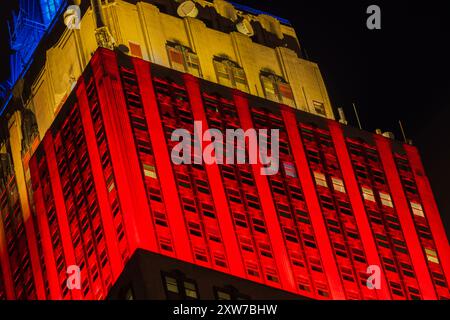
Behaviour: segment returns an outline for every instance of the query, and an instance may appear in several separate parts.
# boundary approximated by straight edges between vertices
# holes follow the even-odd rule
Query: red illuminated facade
[[[14,186],[14,176],[5,174],[1,188],[0,248],[11,248],[10,252],[1,252],[0,298],[59,299],[104,299],[131,257],[138,248],[314,299],[449,299],[450,256],[449,245],[430,186],[415,147],[356,129],[159,66],[104,49],[99,49],[30,161],[34,210],[27,228],[20,219],[12,220],[4,206],[21,206],[7,194]],[[204,129],[280,129],[280,172],[272,176],[262,176],[258,165],[173,165],[169,154],[176,143],[169,140],[174,129],[184,128],[193,133],[194,121],[201,121]],[[66,268],[77,264],[82,270],[82,290],[68,290]],[[381,266],[381,290],[370,290],[366,284],[369,265]]]

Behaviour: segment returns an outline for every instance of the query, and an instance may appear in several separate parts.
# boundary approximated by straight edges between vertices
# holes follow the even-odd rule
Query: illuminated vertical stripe
[[[333,141],[347,191],[352,207],[367,259],[369,265],[375,265],[379,267],[383,270],[381,262],[368,218],[365,208],[358,182],[355,175],[343,133],[341,127],[337,122],[329,120],[328,123],[330,131]],[[378,298],[385,300],[391,299],[385,275],[383,272],[381,278],[381,288],[376,291]]]
[[[398,216],[400,222],[416,275],[424,299],[430,300],[437,299],[436,295],[426,262],[422,247],[419,240],[412,217],[406,196],[403,189],[392,151],[391,141],[379,135],[375,135],[375,139],[382,162],[386,176]]]
[[[140,167],[137,151],[130,123],[116,58],[114,52],[105,49],[99,48],[90,63],[92,67],[96,84],[101,112],[115,177],[123,215],[127,237],[131,247],[131,255],[138,247],[154,252],[158,252],[156,237],[144,184],[142,171]]]
[[[14,284],[10,267],[9,256],[7,245],[6,237],[3,222],[0,216],[0,266],[2,270],[6,295],[8,300],[15,300],[15,295]],[[7,192],[7,190],[4,191]]]
[[[270,187],[267,177],[263,176],[260,171],[262,166],[258,161],[258,165],[251,165],[257,188],[266,224],[269,237],[270,238],[275,260],[281,281],[282,288],[288,291],[296,293],[298,292],[291,267],[285,243]],[[244,131],[254,128],[247,99],[242,92],[235,90],[233,93],[234,99],[241,124]]]
[[[50,294],[49,299],[55,300],[59,300],[62,298],[57,269],[54,254],[51,236],[48,223],[46,209],[44,204],[44,200],[40,183],[39,173],[40,171],[37,162],[36,154],[29,162],[32,183],[34,192],[33,193],[38,226],[37,226],[40,232],[42,246],[44,259]]]
[[[149,63],[139,59],[133,59],[134,67],[138,81],[139,88],[142,102],[150,137],[156,163],[157,175],[160,183],[167,215],[172,236],[174,243],[173,243],[176,255],[179,259],[190,262],[194,262],[186,224],[184,218],[172,167],[163,127],[154,90]]]
[[[445,275],[448,285],[450,282],[450,249],[448,240],[439,212],[430,184],[425,172],[418,150],[414,147],[409,145],[404,145],[415,179],[419,194],[421,198],[427,220],[437,249],[439,260]]]
[[[33,273],[33,280],[35,284],[36,292],[38,300],[45,300],[46,298],[44,283],[41,266],[40,264],[37,243],[35,229],[31,215],[26,220],[24,217],[24,221],[27,243],[30,255],[31,265]]]
[[[28,196],[27,185],[24,171],[28,169],[29,154],[22,157],[22,145],[20,141],[22,136],[21,125],[22,117],[20,111],[16,111],[12,117],[13,123],[10,122],[9,128],[10,132],[10,138],[11,154],[15,171],[16,178],[19,197],[21,204],[22,214],[26,237],[30,258],[36,292],[36,297],[38,300],[42,300],[46,298],[41,266],[40,264],[34,224],[31,214],[30,206]]]
[[[50,182],[54,200],[55,208],[63,249],[65,259],[67,268],[72,265],[77,265],[75,257],[75,253],[74,249],[66,210],[64,197],[61,184],[54,146],[54,142],[50,131],[48,131],[42,142],[46,157]],[[81,298],[81,293],[79,289],[70,290],[73,299],[78,300]]]
[[[86,144],[91,166],[93,179],[100,210],[103,228],[105,235],[106,244],[109,260],[112,269],[113,279],[113,283],[119,277],[123,269],[122,258],[121,260],[119,245],[114,226],[113,215],[109,201],[101,160],[97,144],[94,126],[92,120],[87,97],[85,83],[80,80],[76,91],[82,124],[84,129]]]
[[[282,106],[282,114],[288,135],[292,152],[294,157],[296,167],[303,190],[311,221],[320,253],[322,263],[324,268],[324,272],[327,277],[333,299],[342,300],[346,298],[344,292],[336,261],[329,237],[327,232],[326,227],[318,197],[316,192],[316,188],[309,166],[304,147],[297,124],[296,113],[294,109],[288,107]]]
[[[214,201],[221,234],[223,239],[231,273],[236,276],[245,277],[245,272],[242,257],[232,219],[231,218],[231,213],[225,191],[220,170],[217,164],[205,165],[205,166]],[[207,118],[205,113],[201,94],[198,79],[186,73],[183,77],[185,82],[189,98],[193,113],[194,120],[202,122],[203,131],[208,129],[208,125]],[[203,132],[198,132],[202,136],[196,137],[202,141]],[[205,141],[204,146],[210,143]]]

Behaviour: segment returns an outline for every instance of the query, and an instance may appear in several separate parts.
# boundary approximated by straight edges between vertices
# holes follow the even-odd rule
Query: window
[[[196,283],[192,280],[186,278],[185,275],[178,271],[174,271],[167,274],[162,273],[163,281],[168,299],[186,299],[190,300],[194,299],[198,299],[199,297],[198,289]]]
[[[214,287],[214,291],[216,299],[217,300],[250,300],[250,297],[246,295],[240,293],[235,287],[231,286],[227,286],[223,288],[220,288]]]
[[[294,164],[290,162],[284,162],[283,165],[284,165],[284,169],[286,174],[286,176],[290,177],[297,178],[297,176],[296,169]]]
[[[436,251],[432,249],[426,248],[425,250],[427,258],[427,260],[434,263],[439,264],[439,259],[438,259]]]
[[[132,288],[131,287],[125,292],[124,299],[127,300],[134,300],[134,296]]]
[[[222,57],[214,57],[214,65],[217,77],[219,83],[226,86],[235,88],[245,92],[249,92],[248,84],[244,70],[236,63],[226,58]]]
[[[362,187],[363,198],[366,200],[370,201],[375,202],[375,198],[372,189],[366,187]]]
[[[228,293],[218,290],[216,292],[217,300],[231,300],[231,295]]]
[[[381,192],[379,193],[380,195],[381,201],[383,205],[389,207],[393,208],[393,203],[390,195],[386,193]]]
[[[109,191],[110,193],[114,190],[115,186],[114,181],[114,177],[111,173],[111,176],[107,179],[106,184],[108,189],[108,193]]]
[[[143,57],[141,48],[139,44],[129,41],[130,53],[131,55],[135,57],[140,58],[142,59]]]
[[[324,103],[323,102],[313,101],[313,103],[314,111],[318,114],[325,116],[326,116],[326,112]]]
[[[338,178],[332,177],[333,188],[334,190],[339,192],[346,193],[346,191],[343,180],[342,180]]]
[[[422,217],[424,217],[424,213],[423,208],[420,203],[411,202],[410,204],[414,215]]]
[[[169,276],[165,276],[165,283],[167,291],[170,292],[178,294],[179,293],[178,284],[177,280],[174,278]]]
[[[185,294],[187,298],[196,299],[198,299],[197,289],[195,283],[190,282],[186,281],[184,281]]]
[[[281,77],[271,72],[267,71],[262,71],[260,75],[261,80],[264,92],[267,99],[285,104],[290,106],[295,107],[295,103],[293,93],[289,83]]]
[[[156,171],[154,166],[146,164],[143,164],[144,175],[147,177],[154,178],[152,179],[157,179],[157,176]]]
[[[172,68],[181,72],[186,72],[191,74],[197,77],[201,77],[201,73],[200,64],[197,54],[195,53],[189,48],[177,43],[170,42],[166,45],[167,49],[171,68]]]
[[[315,180],[317,185],[320,186],[328,188],[328,185],[324,174],[319,172],[314,172],[314,174]]]

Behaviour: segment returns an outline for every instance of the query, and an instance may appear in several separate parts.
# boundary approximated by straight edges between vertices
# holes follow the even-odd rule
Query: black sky
[[[400,118],[404,123],[407,134],[419,148],[435,193],[448,234],[450,234],[450,198],[447,191],[447,185],[450,178],[450,89],[450,48],[447,44],[449,40],[450,20],[450,1],[431,0],[418,4],[411,1],[401,0],[368,1],[364,0],[329,1],[317,0],[268,0],[264,1],[252,0],[234,0],[237,2],[279,15],[290,20],[296,29],[302,45],[306,50],[310,59],[318,63],[324,77],[333,105],[344,107],[351,123],[356,124],[352,111],[351,103],[356,101],[364,129],[372,131],[378,128],[388,131],[395,131],[397,138],[401,137],[398,124]],[[366,29],[366,8],[372,4],[380,5],[382,13],[382,29],[373,31]],[[0,78],[4,77],[7,70],[5,56],[7,49],[4,31],[0,35],[0,57],[1,61]],[[7,5],[2,3],[0,14],[4,28],[4,17],[8,10]],[[5,1],[10,5],[15,1]]]

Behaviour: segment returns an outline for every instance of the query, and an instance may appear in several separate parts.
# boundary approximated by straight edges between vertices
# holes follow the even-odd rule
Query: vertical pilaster
[[[337,266],[337,264],[326,227],[322,211],[316,191],[316,186],[309,168],[304,146],[300,134],[298,127],[295,110],[287,107],[282,107],[282,114],[288,135],[295,162],[302,188],[305,198],[318,247],[321,255],[321,259],[333,299],[341,300],[345,299],[345,295],[342,283]]]
[[[231,212],[226,195],[219,167],[216,163],[210,165],[206,164],[205,166],[211,189],[217,213],[221,233],[226,251],[231,273],[236,276],[245,277],[245,272],[242,257],[231,216]],[[184,79],[187,90],[195,121],[201,121],[203,130],[205,132],[208,128],[208,123],[202,100],[198,79],[189,74],[185,74]],[[198,133],[202,136],[196,137],[202,142],[203,132]]]
[[[144,183],[142,171],[136,151],[136,147],[128,114],[116,57],[114,52],[99,48],[96,55],[92,58],[91,62],[101,110],[103,122],[110,151],[114,174],[116,180],[119,197],[121,203],[127,237],[130,244],[132,253],[139,247],[154,252],[158,252],[158,247]]]
[[[267,230],[270,237],[275,260],[280,277],[282,288],[288,291],[297,292],[297,290],[292,269],[290,265],[290,261],[278,217],[269,183],[266,176],[261,175],[262,164],[258,163],[257,165],[251,165],[260,200],[266,224],[268,226]],[[242,92],[235,90],[233,95],[242,128],[244,131],[254,128],[252,119],[247,99]]]
[[[55,263],[53,247],[48,223],[47,214],[44,202],[44,199],[40,182],[39,173],[40,172],[36,157],[32,157],[29,163],[33,188],[33,194],[37,219],[38,227],[41,236],[41,240],[49,287],[50,295],[49,299],[56,300],[60,300],[62,297],[57,268]]]
[[[330,131],[334,144],[337,156],[341,169],[348,196],[351,203],[361,239],[367,259],[368,265],[376,265],[382,269],[381,261],[378,252],[375,241],[361,194],[361,190],[358,183],[351,161],[348,150],[342,130],[339,124],[334,121],[328,121]],[[381,289],[376,291],[377,295],[380,299],[386,300],[391,298],[388,287],[385,274],[381,273]]]
[[[10,266],[9,256],[7,246],[4,227],[2,219],[0,217],[0,266],[2,270],[3,278],[4,285],[7,299],[10,300],[14,300],[15,298],[14,282],[13,281]]]
[[[425,172],[418,150],[414,147],[409,145],[404,145],[415,179],[419,194],[423,204],[424,210],[435,244],[440,262],[448,284],[450,281],[450,248],[447,236],[439,212],[430,184]]]
[[[9,122],[9,134],[11,153],[17,184],[23,219],[30,258],[36,292],[38,301],[46,298],[41,266],[40,264],[36,237],[35,228],[31,214],[30,206],[28,197],[27,182],[25,177],[24,164],[22,158],[22,141],[21,118],[20,112],[16,111],[11,118]]]
[[[140,93],[148,128],[156,163],[157,170],[170,227],[172,231],[172,234],[176,256],[183,261],[194,262],[188,233],[185,221],[183,215],[183,209],[179,197],[165,136],[155,94],[151,75],[150,66],[147,62],[137,59],[133,59],[134,67],[137,76]]]
[[[375,139],[386,176],[398,216],[415,272],[424,299],[431,300],[435,300],[437,297],[430,275],[423,251],[414,223],[408,203],[393,156],[391,141],[376,134]]]
[[[48,131],[43,140],[43,147],[46,155],[46,159],[48,167],[49,177],[54,200],[57,219],[66,263],[67,267],[71,265],[77,265],[75,255],[68,219],[65,203],[57,162],[53,138],[50,131]],[[78,289],[71,289],[72,298],[77,300],[81,299],[81,291]]]
[[[83,125],[87,148],[89,156],[93,179],[99,205],[103,228],[105,235],[106,245],[110,264],[112,269],[113,281],[117,280],[123,269],[123,265],[120,253],[119,245],[113,221],[113,215],[109,201],[107,192],[107,188],[104,176],[99,150],[97,144],[96,137],[88,101],[85,84],[83,81],[79,81],[76,93],[79,107],[81,120]]]

